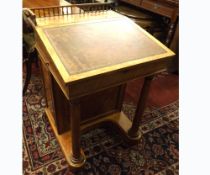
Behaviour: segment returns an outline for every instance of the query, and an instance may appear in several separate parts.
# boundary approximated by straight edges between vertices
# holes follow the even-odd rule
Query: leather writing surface
[[[111,20],[96,22],[85,23],[62,26],[57,27],[45,28],[44,31],[51,44],[55,50],[61,61],[64,65],[69,74],[72,75],[100,68],[118,64],[129,61],[144,58],[150,56],[161,54],[167,52],[147,36],[139,29],[137,25],[133,23],[126,20],[114,19],[116,20]]]

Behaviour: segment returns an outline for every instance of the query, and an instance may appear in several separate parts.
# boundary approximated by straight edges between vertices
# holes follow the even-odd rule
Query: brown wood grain
[[[80,119],[81,117],[81,124],[97,119],[121,110],[122,103],[123,101],[124,92],[124,88],[125,84],[117,86],[111,88],[87,95],[81,98],[80,97],[81,114]],[[44,77],[46,97],[47,98],[48,108],[51,112],[54,118],[58,134],[62,134],[71,129],[71,120],[69,120],[73,117],[71,113],[69,103],[70,103],[65,97],[65,96],[56,81],[51,75],[47,74],[47,76],[45,73]],[[44,73],[46,71],[43,67]],[[74,102],[74,100],[71,101]]]

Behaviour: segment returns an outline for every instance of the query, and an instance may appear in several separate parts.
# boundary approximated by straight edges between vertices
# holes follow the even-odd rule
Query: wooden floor
[[[66,5],[71,4],[64,0],[23,0],[23,7],[25,8],[29,8],[42,7],[53,6],[62,5]]]
[[[147,106],[152,107],[160,107],[165,106],[179,99],[179,76],[176,74],[168,74],[162,75],[160,74],[153,80],[151,85],[150,90],[149,96],[147,102]],[[128,103],[137,104],[138,99],[143,83],[144,79],[143,78],[140,78],[136,79],[127,83],[126,93],[125,94],[125,102]]]

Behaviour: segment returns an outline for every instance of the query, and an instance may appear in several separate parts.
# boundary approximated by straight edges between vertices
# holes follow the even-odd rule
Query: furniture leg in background
[[[167,44],[165,45],[169,47],[173,39],[173,38],[176,28],[178,21],[178,17],[177,16],[173,18],[172,17],[169,25],[169,29],[167,34],[165,44]]]
[[[22,60],[25,62],[26,66],[26,78],[24,84],[23,90],[23,94],[24,96],[26,92],[29,84],[30,82],[32,70],[32,63],[35,62],[37,69],[38,67],[38,54],[36,50],[33,50],[35,51],[26,54],[26,52],[23,56],[27,58],[23,58],[26,60]]]
[[[28,85],[30,81],[31,76],[32,62],[31,53],[29,53],[28,56],[27,60],[25,61],[26,65],[26,78],[24,84],[23,91],[23,95],[25,95],[25,93],[28,87]]]

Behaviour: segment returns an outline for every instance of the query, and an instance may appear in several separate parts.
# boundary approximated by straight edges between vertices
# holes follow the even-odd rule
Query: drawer
[[[140,2],[143,0],[120,0],[122,1],[136,6],[140,6]]]
[[[164,16],[171,17],[173,16],[174,9],[171,7],[167,5],[160,3],[156,1],[148,0],[143,0],[141,4],[141,7],[145,9],[149,10],[153,12]]]

